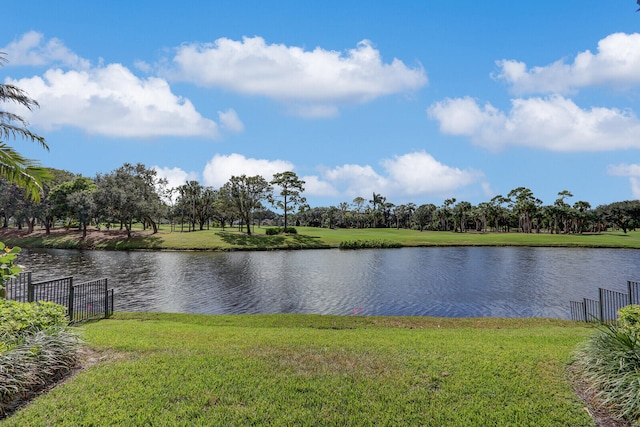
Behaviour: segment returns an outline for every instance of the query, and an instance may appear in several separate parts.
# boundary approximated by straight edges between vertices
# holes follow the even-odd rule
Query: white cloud
[[[620,176],[629,177],[629,182],[631,190],[632,195],[634,199],[640,199],[640,164],[620,164],[618,165],[609,165],[607,171],[609,175],[616,176]]]
[[[326,169],[321,172],[320,176],[320,180],[325,181],[338,191],[343,196],[350,198],[361,196],[366,196],[374,192],[381,193],[388,185],[386,179],[375,171],[371,166],[367,165],[363,166],[354,164],[345,164],[347,165],[338,166],[332,169]]]
[[[305,182],[304,186],[305,190],[305,194],[317,196],[321,196],[336,197],[340,195],[337,189],[330,183],[326,181],[322,181],[318,176],[311,175],[300,178]]]
[[[40,103],[40,108],[33,111],[19,111],[33,125],[49,130],[66,126],[79,128],[88,133],[117,137],[196,136],[214,138],[218,136],[218,127],[215,122],[200,115],[190,101],[173,94],[165,79],[155,78],[140,79],[125,67],[119,64],[111,64],[104,67],[78,71],[64,71],[60,69],[50,69],[41,76],[6,81],[20,87]]]
[[[571,64],[562,59],[546,66],[538,66],[528,69],[525,63],[513,60],[500,60],[495,63],[502,69],[495,77],[503,80],[512,86],[513,92],[517,94],[534,93],[568,93],[577,88],[595,85],[606,85],[623,88],[640,84],[640,34],[613,33],[598,42],[598,51],[594,54],[589,50],[579,53]]]
[[[218,113],[220,124],[222,128],[228,131],[235,132],[241,132],[244,130],[244,126],[242,122],[239,118],[235,110],[231,109],[226,110],[228,111],[219,111]]]
[[[464,187],[480,183],[485,190],[489,184],[480,181],[485,177],[480,171],[458,169],[442,164],[425,152],[413,152],[380,161],[381,171],[377,172],[371,165],[346,164],[330,168],[320,168],[318,175],[305,175],[300,178],[305,181],[305,196],[343,198],[349,201],[356,197],[369,197],[373,192],[381,194],[390,200],[405,199],[421,196],[439,196],[448,195]],[[280,160],[252,159],[236,153],[228,155],[216,154],[207,164],[203,172],[204,184],[219,187],[225,184],[232,175],[260,175],[269,181],[274,173],[294,170],[294,165],[288,161]]]
[[[621,176],[640,177],[640,164],[620,164],[618,165],[608,165],[608,174],[615,176]]]
[[[166,179],[168,182],[168,188],[176,188],[180,186],[185,184],[186,182],[195,180],[196,181],[199,179],[198,174],[194,172],[187,172],[177,167],[170,168],[166,167],[153,166],[152,168],[156,171],[158,177]]]
[[[640,131],[640,122],[633,113],[616,109],[602,108],[581,109],[572,101],[561,96],[551,96],[546,98],[513,99],[511,110],[507,113],[500,111],[488,103],[482,107],[472,98],[447,99],[433,104],[427,110],[429,117],[440,122],[440,131],[446,134],[470,137],[474,143],[495,150],[511,145],[528,147],[563,152],[586,151],[606,151],[633,148],[640,148],[640,139],[636,138]]]
[[[243,94],[264,96],[290,103],[289,108],[299,109],[299,114],[311,117],[325,117],[334,115],[339,105],[363,103],[385,95],[414,91],[427,84],[427,77],[422,67],[410,68],[397,58],[388,63],[384,63],[379,52],[366,40],[361,41],[356,48],[343,52],[329,51],[318,47],[310,51],[298,47],[279,44],[268,44],[260,37],[246,37],[239,41],[221,38],[210,44],[189,44],[179,47],[173,61],[177,69],[166,72],[173,78],[192,82],[206,87],[218,87]]]
[[[18,39],[1,48],[0,51],[5,52],[9,61],[8,65],[48,66],[54,64],[66,66],[73,68],[82,69],[89,68],[90,64],[88,60],[83,59],[66,47],[61,40],[54,38],[44,42],[44,34],[35,31],[31,31],[24,34]]]
[[[404,195],[411,196],[429,194],[444,194],[449,193],[457,189],[474,183],[483,175],[479,172],[468,170],[467,171],[445,165],[439,162],[429,154],[423,151],[406,154],[383,160],[381,163],[387,175],[387,181],[390,187],[388,191],[400,192]]]
[[[221,187],[233,176],[245,175],[250,176],[260,175],[269,181],[273,178],[273,174],[293,170],[293,166],[290,162],[282,160],[271,160],[248,158],[239,154],[234,153],[229,155],[216,154],[206,165],[203,174],[204,184],[208,186]]]
[[[630,180],[631,189],[632,195],[634,199],[640,199],[640,179],[636,177],[631,177]]]
[[[399,198],[403,199],[419,196],[439,196],[449,194],[464,187],[477,183],[484,176],[481,172],[470,170],[463,170],[445,165],[439,162],[428,153],[422,151],[401,155],[388,159],[381,160],[382,172],[377,172],[369,165],[361,165],[349,164],[322,170],[319,177],[314,183],[313,188],[308,188],[306,193],[319,196],[340,196],[350,199],[357,197],[367,197],[375,192],[381,194],[391,200]],[[305,177],[305,181],[309,182],[309,177]],[[316,194],[315,187],[320,189]]]

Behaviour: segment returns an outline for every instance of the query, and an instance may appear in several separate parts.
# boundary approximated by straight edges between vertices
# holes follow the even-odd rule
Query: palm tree
[[[35,201],[39,201],[43,190],[43,183],[53,178],[50,172],[36,161],[25,158],[3,141],[20,138],[38,143],[45,149],[49,149],[44,138],[28,130],[28,122],[19,115],[9,112],[0,110],[0,177],[26,189],[28,195]],[[10,84],[0,84],[0,102],[17,104],[25,107],[30,110],[40,106],[37,102],[28,96],[22,89]],[[4,52],[0,52],[0,66],[7,62]]]

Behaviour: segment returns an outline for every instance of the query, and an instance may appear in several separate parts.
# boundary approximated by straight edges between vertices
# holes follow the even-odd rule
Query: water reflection
[[[639,252],[631,250],[542,248],[414,248],[352,251],[328,250],[257,252],[118,252],[51,250],[25,250],[19,260],[33,272],[34,281],[72,275],[77,282],[106,276],[115,290],[117,311],[154,311],[219,314],[234,313],[298,313],[343,314],[384,315],[421,315],[455,317],[569,317],[569,301],[585,297],[596,298],[598,286],[625,292],[626,281],[640,279]]]

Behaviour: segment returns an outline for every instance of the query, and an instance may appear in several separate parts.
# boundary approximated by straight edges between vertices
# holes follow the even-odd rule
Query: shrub
[[[0,299],[0,419],[12,411],[34,393],[70,371],[77,362],[77,350],[80,343],[78,336],[67,328],[68,323],[66,307],[51,302],[25,303]]]
[[[267,228],[266,231],[266,235],[276,235],[280,233],[280,228]]]
[[[266,235],[276,235],[282,233],[293,234],[297,234],[297,229],[293,227],[288,227],[284,228],[280,227],[275,227],[277,228],[267,228],[266,231]]]
[[[600,326],[598,332],[591,338],[577,351],[576,364],[581,375],[589,384],[598,399],[617,416],[627,421],[640,420],[640,336],[638,326],[638,316],[640,312],[636,306],[620,312],[619,324],[615,325],[604,324]]]
[[[57,327],[51,327],[25,337],[23,341],[10,350],[0,354],[0,419],[12,411],[39,390],[68,373],[76,364],[78,360],[79,337],[65,328]]]
[[[398,248],[403,247],[401,243],[383,240],[354,240],[350,241],[343,241],[339,244],[340,249],[354,249],[377,248]]]
[[[622,308],[618,312],[618,327],[622,330],[626,331],[630,333],[636,333],[636,334],[640,332],[640,305],[629,305]]]
[[[0,299],[0,341],[8,345],[19,342],[23,337],[54,326],[68,326],[67,310],[64,306],[50,302],[28,303],[24,303]]]

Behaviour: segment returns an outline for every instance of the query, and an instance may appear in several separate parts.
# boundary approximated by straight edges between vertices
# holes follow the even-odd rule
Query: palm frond
[[[10,147],[5,144],[0,143],[0,176],[6,178],[8,181],[25,188],[29,197],[35,201],[39,201],[43,191],[43,187],[45,183],[54,178],[48,168],[43,167],[37,162],[26,158]]]

